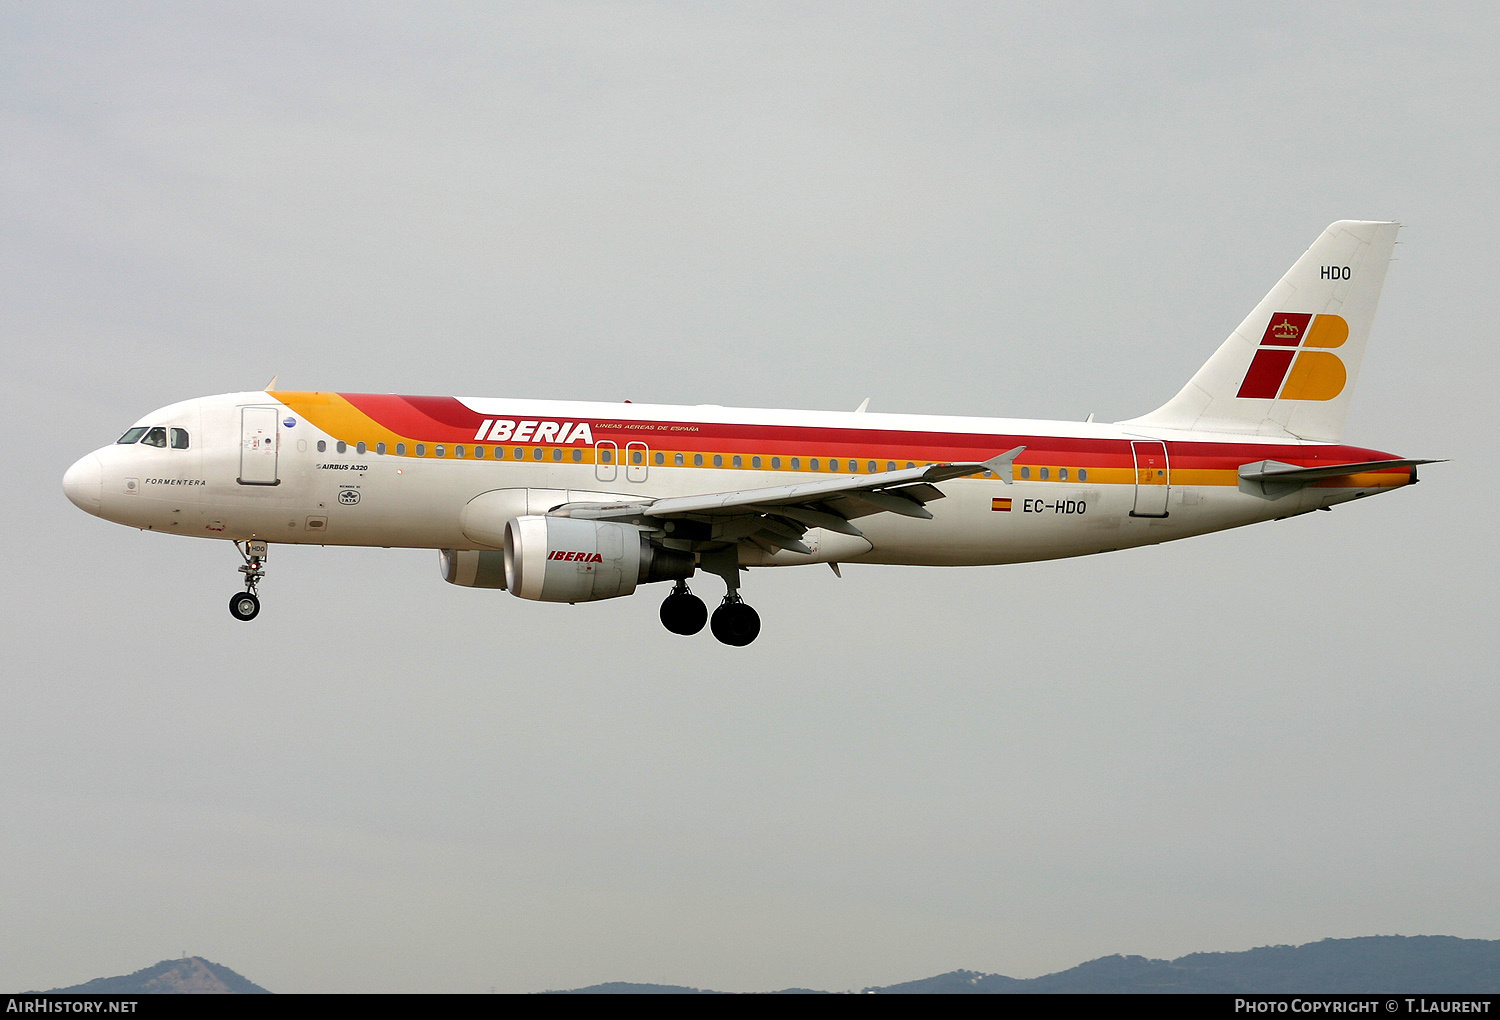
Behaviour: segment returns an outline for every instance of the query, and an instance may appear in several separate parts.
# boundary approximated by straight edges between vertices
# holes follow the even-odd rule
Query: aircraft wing
[[[806,529],[817,527],[861,538],[862,534],[851,520],[876,513],[891,512],[914,518],[930,519],[932,515],[923,504],[945,496],[933,483],[990,471],[1010,485],[1012,462],[1026,447],[1017,447],[986,461],[930,465],[864,475],[841,475],[815,481],[726,492],[649,500],[602,503],[569,503],[552,509],[551,515],[597,520],[662,521],[671,520],[690,521],[711,526],[711,533],[701,537],[715,542],[751,539],[764,546],[808,552],[799,540]]]

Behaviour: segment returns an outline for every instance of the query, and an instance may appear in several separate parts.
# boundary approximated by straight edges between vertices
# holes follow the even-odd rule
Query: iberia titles
[[[485,419],[474,436],[475,442],[505,442],[562,445],[594,445],[590,425],[586,422],[567,422],[499,419],[495,420]]]

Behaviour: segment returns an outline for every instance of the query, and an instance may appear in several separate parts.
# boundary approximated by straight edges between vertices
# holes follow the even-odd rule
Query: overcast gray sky
[[[0,606],[7,619],[0,810],[0,988],[46,988],[133,970],[187,950],[279,991],[527,991],[630,979],[737,990],[880,985],[963,967],[1027,978],[1112,952],[1162,956],[1380,933],[1500,938],[1500,715],[1495,622],[1496,195],[1500,19],[1492,5],[769,3],[382,4],[9,4],[0,9],[0,322],[11,474]],[[287,388],[833,408],[1111,419],[1147,412],[1175,392],[1323,228],[1341,217],[1404,222],[1345,439],[1410,457],[1448,457],[1413,488],[1324,514],[1110,556],[1018,567],[759,571],[746,584],[765,631],[747,650],[667,634],[655,620],[660,593],[570,608],[444,585],[433,552],[274,548],[261,618],[245,627],[224,611],[239,560],[227,545],[134,532],[81,514],[62,497],[62,471],[151,409],[185,397],[260,387],[275,373]]]

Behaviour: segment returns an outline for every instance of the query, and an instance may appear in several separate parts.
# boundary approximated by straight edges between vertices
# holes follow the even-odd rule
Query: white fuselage
[[[198,537],[305,544],[462,549],[494,548],[465,527],[465,508],[480,495],[509,489],[519,513],[542,513],[561,503],[593,499],[647,499],[749,489],[857,471],[966,459],[941,453],[961,447],[978,460],[1023,445],[1010,479],[977,476],[944,482],[929,521],[884,512],[858,519],[863,538],[815,528],[803,539],[812,554],[742,546],[739,560],[747,566],[832,562],[950,565],[1007,563],[1086,554],[1161,542],[1302,513],[1408,483],[1410,473],[1358,474],[1268,498],[1236,482],[1236,465],[1270,459],[1300,463],[1375,460],[1388,455],[1342,446],[1095,423],[489,399],[453,401],[479,420],[426,437],[390,421],[332,416],[344,396],[247,392],[202,398],[170,405],[139,420],[138,427],[185,431],[187,447],[111,444],[88,455],[70,469],[64,486],[73,502],[97,516],[132,527]],[[553,429],[540,444],[490,422],[590,424],[575,440]],[[267,408],[274,427],[256,440],[246,409]],[[1153,478],[1147,454],[1159,448],[1165,458]]]

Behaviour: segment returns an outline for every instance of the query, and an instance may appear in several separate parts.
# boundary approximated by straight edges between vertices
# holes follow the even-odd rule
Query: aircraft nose
[[[91,513],[97,513],[101,507],[102,495],[102,466],[97,456],[91,453],[80,459],[71,466],[64,475],[63,488],[69,500],[81,509]]]

